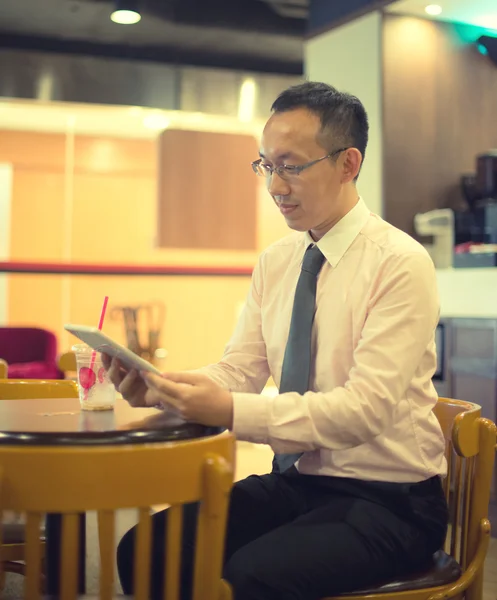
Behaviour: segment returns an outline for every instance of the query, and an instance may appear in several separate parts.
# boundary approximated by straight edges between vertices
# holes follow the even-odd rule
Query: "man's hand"
[[[159,376],[149,372],[141,372],[140,374],[148,388],[145,397],[145,405],[150,406],[156,406],[160,404],[173,407],[178,414],[185,420],[205,425],[232,428],[233,418],[233,400],[231,392],[220,387],[205,375],[193,373],[172,373]]]
[[[143,379],[136,370],[126,371],[118,360],[102,353],[102,360],[104,367],[108,372],[109,377],[116,388],[128,402],[132,407],[142,407],[146,406],[145,397],[148,388]]]

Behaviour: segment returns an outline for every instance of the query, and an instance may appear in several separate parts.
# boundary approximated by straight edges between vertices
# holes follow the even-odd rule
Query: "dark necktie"
[[[306,250],[299,279],[296,287],[289,334],[284,356],[279,393],[296,392],[303,394],[308,391],[311,361],[311,336],[316,304],[317,276],[323,264],[325,258],[317,246],[311,245]],[[283,472],[290,468],[300,457],[302,453],[276,454],[273,460],[273,472]]]

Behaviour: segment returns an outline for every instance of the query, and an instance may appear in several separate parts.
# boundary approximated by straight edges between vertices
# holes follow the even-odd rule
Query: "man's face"
[[[315,240],[319,238],[341,218],[339,197],[344,184],[343,177],[344,155],[339,153],[337,160],[328,159],[323,160],[297,174],[282,177],[276,172],[267,177],[267,187],[274,201],[282,213],[289,227],[298,231],[312,230]],[[282,165],[298,166],[326,156],[330,152],[318,144],[317,139],[321,126],[319,117],[303,109],[296,109],[291,111],[273,114],[268,121],[262,136],[260,152],[262,163],[276,168]]]

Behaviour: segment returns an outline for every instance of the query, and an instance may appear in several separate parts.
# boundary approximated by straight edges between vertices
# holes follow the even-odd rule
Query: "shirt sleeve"
[[[324,393],[308,392],[303,395],[286,393],[270,398],[256,395],[234,394],[234,431],[239,439],[271,445],[275,452],[303,452],[317,449],[344,450],[369,442],[384,431],[392,423],[396,404],[403,398],[412,379],[422,363],[423,356],[432,340],[439,317],[439,304],[435,269],[430,257],[425,253],[417,252],[389,258],[381,268],[369,304],[369,309],[360,340],[354,352],[354,364],[345,385]]]
[[[268,380],[270,372],[267,360],[266,347],[262,334],[261,313],[261,306],[263,290],[263,257],[261,257],[253,272],[250,289],[243,309],[232,337],[225,349],[222,359],[217,363],[190,372],[205,374],[223,388],[238,392],[248,392],[258,394],[262,391]]]

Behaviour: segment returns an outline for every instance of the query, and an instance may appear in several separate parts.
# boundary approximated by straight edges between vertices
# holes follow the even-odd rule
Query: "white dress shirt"
[[[300,473],[394,482],[417,482],[438,474],[445,475],[444,440],[437,418],[432,411],[438,397],[431,380],[436,367],[435,331],[439,316],[439,303],[434,265],[426,250],[411,237],[371,213],[361,199],[317,244],[326,259],[318,279],[315,316],[312,340],[312,359],[309,391],[302,395],[292,392],[269,397],[261,393],[270,375],[278,387],[289,329],[295,290],[305,250],[313,241],[308,233],[294,233],[272,245],[263,252],[254,271],[247,301],[234,333],[220,362],[200,370],[234,394],[234,431],[238,439],[270,445],[276,453],[305,452],[296,465]]]

